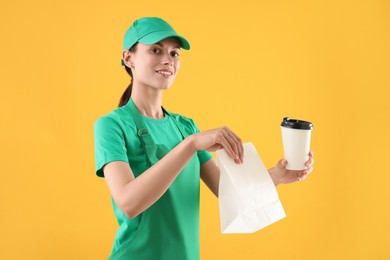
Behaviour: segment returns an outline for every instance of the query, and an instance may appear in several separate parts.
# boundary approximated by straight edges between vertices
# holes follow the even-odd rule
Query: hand
[[[274,182],[275,186],[276,186],[281,183],[287,184],[289,183],[293,183],[293,182],[305,180],[309,174],[313,171],[314,157],[313,159],[314,154],[312,150],[309,153],[309,158],[305,163],[306,169],[304,170],[288,170],[286,169],[287,161],[283,159],[282,159],[278,162],[276,166],[268,170]]]
[[[196,150],[206,150],[212,152],[224,148],[229,155],[237,164],[241,164],[243,161],[244,151],[242,142],[240,138],[227,127],[225,126],[218,128],[214,129],[205,131],[195,134],[191,135],[193,145]]]

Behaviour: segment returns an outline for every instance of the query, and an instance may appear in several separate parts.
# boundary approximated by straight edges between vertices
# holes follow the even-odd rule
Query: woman
[[[180,49],[190,50],[190,45],[186,39],[178,35],[169,24],[160,18],[146,17],[135,21],[125,34],[122,64],[133,80],[123,95],[118,108],[97,120],[94,127],[95,141],[96,174],[105,179],[111,194],[114,211],[120,227],[117,233],[110,259],[167,259],[172,260],[199,259],[199,187],[201,178],[214,194],[218,197],[219,170],[210,152],[224,148],[237,164],[243,163],[243,146],[240,138],[227,127],[223,127],[200,132],[193,120],[184,116],[166,111],[162,106],[163,91],[171,86],[180,68]],[[312,170],[313,159],[311,152],[305,171],[289,171],[285,170],[286,160],[281,160],[269,172],[276,185],[304,179]]]

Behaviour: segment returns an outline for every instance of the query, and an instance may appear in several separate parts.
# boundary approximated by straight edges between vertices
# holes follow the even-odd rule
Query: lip
[[[162,69],[160,70],[156,70],[156,74],[157,73],[164,77],[168,77],[173,76],[174,72],[172,70],[166,69]],[[170,73],[170,75],[168,74],[158,73],[160,72],[165,72]]]

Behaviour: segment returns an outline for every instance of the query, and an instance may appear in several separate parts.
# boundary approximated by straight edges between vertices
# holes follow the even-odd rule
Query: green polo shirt
[[[157,259],[183,260],[188,259],[199,259],[199,195],[200,165],[213,157],[208,151],[198,151],[178,176],[164,195],[151,207],[133,219],[127,218],[112,199],[113,209],[119,225],[110,259],[146,259],[153,257]],[[144,149],[137,134],[137,127],[129,109],[136,107],[131,98],[125,106],[118,108],[96,120],[94,127],[95,161],[96,174],[100,177],[105,177],[102,169],[105,164],[114,161],[128,162],[136,178],[148,168]],[[140,115],[153,140],[156,145],[164,145],[170,151],[183,140],[181,133],[173,120],[180,125],[180,129],[185,132],[186,136],[199,132],[198,128],[192,119],[173,113],[165,114],[164,119],[155,119]]]

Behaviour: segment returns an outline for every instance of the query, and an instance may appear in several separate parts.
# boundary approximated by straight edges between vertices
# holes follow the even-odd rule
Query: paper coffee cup
[[[285,159],[286,159],[288,163],[285,169],[294,170],[305,170],[305,163],[309,157],[310,146],[311,132],[313,129],[313,124],[310,122],[285,117],[281,123],[281,127]]]

